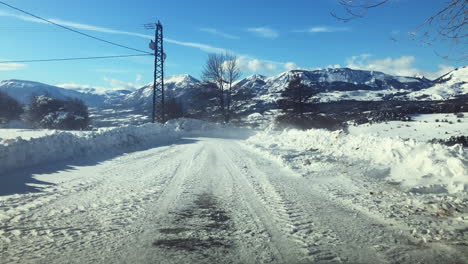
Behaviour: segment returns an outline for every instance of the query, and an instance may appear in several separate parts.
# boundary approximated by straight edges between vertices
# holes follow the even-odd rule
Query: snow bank
[[[388,181],[400,183],[402,187],[408,190],[422,192],[445,192],[452,193],[468,191],[468,156],[461,146],[449,147],[437,144],[419,143],[414,140],[404,140],[400,138],[383,138],[372,136],[361,136],[345,135],[342,131],[332,132],[321,130],[309,130],[305,131],[293,130],[286,130],[282,132],[268,131],[259,133],[248,139],[249,143],[262,148],[273,146],[283,149],[287,149],[305,152],[310,151],[319,151],[325,155],[329,155],[339,158],[348,158],[352,160],[366,160],[378,166],[382,166],[390,169],[390,173],[387,178]],[[306,166],[299,164],[293,164],[297,166]]]
[[[165,126],[158,124],[147,124],[139,126],[130,126],[107,129],[103,129],[96,131],[90,131],[77,133],[59,132],[42,137],[26,140],[20,137],[13,139],[0,139],[0,173],[17,168],[36,165],[43,163],[48,163],[65,159],[85,156],[94,153],[107,153],[114,150],[139,145],[152,145],[166,142],[179,136],[172,126]]]
[[[111,128],[102,128],[97,131],[69,132],[50,130],[47,133],[42,130],[37,130],[38,136],[20,137],[5,139],[0,138],[0,174],[13,169],[53,162],[66,159],[83,157],[91,154],[100,153],[108,153],[114,151],[121,151],[136,146],[153,146],[173,141],[181,137],[201,136],[231,138],[246,138],[251,135],[245,129],[193,119],[180,119],[171,121],[163,125],[159,124],[146,124],[138,126],[127,126]]]

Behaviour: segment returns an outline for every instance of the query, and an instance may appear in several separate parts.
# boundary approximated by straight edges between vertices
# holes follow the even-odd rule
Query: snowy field
[[[164,125],[150,124],[76,133],[59,132],[21,138],[11,137],[0,143],[0,263],[319,263],[468,263],[468,156],[460,146],[449,147],[399,138],[386,138],[317,130],[253,131],[193,120],[176,120]]]
[[[383,123],[365,124],[349,127],[349,131],[351,135],[369,135],[383,137],[398,137],[417,140],[417,141],[426,142],[432,139],[447,139],[453,136],[468,136],[468,113],[464,112],[462,117],[458,117],[453,114],[433,114],[415,115],[411,116],[412,121],[391,121]]]

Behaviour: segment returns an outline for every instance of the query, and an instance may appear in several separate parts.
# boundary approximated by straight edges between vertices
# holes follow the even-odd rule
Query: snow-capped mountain
[[[199,88],[200,81],[193,77],[187,74],[183,74],[170,77],[165,80],[165,88],[167,92],[167,97],[173,97],[178,98],[182,97],[190,91]],[[121,103],[125,106],[145,106],[151,102],[152,102],[153,90],[153,83],[149,83],[141,88],[123,97]]]
[[[460,95],[467,94],[468,90],[466,80],[468,79],[467,68],[465,67],[453,71],[433,81],[422,77],[414,77],[394,76],[376,71],[357,70],[346,68],[323,69],[310,71],[304,70],[296,70],[284,72],[278,75],[269,77],[257,74],[249,76],[234,83],[234,92],[233,97],[236,111],[241,114],[247,114],[277,108],[276,103],[293,76],[298,74],[306,85],[316,88],[320,91],[318,96],[321,102],[328,102],[348,100],[363,101],[404,100],[441,100],[452,99]],[[186,109],[199,109],[213,107],[216,103],[216,89],[203,82],[189,75],[179,75],[165,79],[166,93],[169,97],[178,99]],[[122,102],[123,106],[147,109],[152,101],[152,84],[148,84],[123,98]]]
[[[458,96],[464,95],[468,94],[468,66],[465,66],[454,70],[448,73],[433,81],[433,85],[429,88],[418,91],[413,92],[408,94],[406,98],[414,100],[444,100],[454,98]]]
[[[393,95],[398,95],[427,88],[433,84],[430,80],[423,78],[393,76],[380,72],[372,71],[354,70],[347,68],[325,69],[311,71],[303,70],[295,70],[282,73],[277,76],[267,78],[260,75],[253,75],[239,82],[235,88],[252,90],[261,87],[260,95],[262,100],[277,100],[281,93],[287,86],[293,75],[299,75],[304,84],[317,88],[321,91],[320,98],[321,102],[347,100],[384,100]]]
[[[321,102],[330,102],[347,100],[364,101],[405,100],[444,100],[451,99],[468,94],[468,67],[462,67],[446,74],[437,79],[432,81],[422,77],[410,77],[394,76],[380,72],[340,68],[313,70],[296,70],[284,72],[278,75],[269,77],[257,74],[249,76],[234,83],[233,94],[234,107],[238,113],[248,114],[277,108],[276,103],[287,86],[293,75],[299,75],[304,83],[321,91],[318,96]],[[90,106],[117,105],[123,108],[130,108],[147,110],[152,102],[153,84],[152,82],[133,92],[124,90],[112,90],[102,94],[85,93],[30,81],[9,80],[0,82],[0,90],[4,91],[25,104],[31,96],[40,95],[47,95],[58,98],[72,97],[82,99]],[[170,77],[165,80],[165,85],[167,98],[173,98],[180,102],[185,109],[191,109],[199,113],[216,106],[217,95],[216,88],[189,75],[185,74]]]
[[[24,104],[29,103],[30,99],[35,96],[44,95],[59,99],[71,98],[75,98],[83,100],[87,105],[92,106],[102,106],[105,100],[105,96],[89,93],[84,93],[68,89],[58,87],[37,82],[21,80],[5,80],[0,82],[0,90],[5,92],[20,102]]]

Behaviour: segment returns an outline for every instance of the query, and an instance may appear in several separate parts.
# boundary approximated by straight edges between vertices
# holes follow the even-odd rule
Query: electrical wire
[[[106,56],[86,57],[65,58],[45,59],[24,60],[8,61],[0,61],[0,64],[11,63],[23,63],[38,62],[42,62],[63,61],[84,60],[100,59],[117,58],[133,57],[142,56],[153,56],[153,54],[134,54],[130,55],[122,55]]]
[[[73,32],[93,39],[110,44],[116,46],[127,49],[152,55],[153,54],[146,51],[145,51],[133,48],[123,45],[116,43],[100,38],[87,34],[71,28],[54,22],[41,17],[21,9],[8,4],[0,0],[0,4],[4,5],[8,7],[23,13],[38,19],[54,25]]]

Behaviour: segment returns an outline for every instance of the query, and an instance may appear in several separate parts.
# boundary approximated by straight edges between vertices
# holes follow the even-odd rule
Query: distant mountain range
[[[27,105],[33,96],[46,95],[57,99],[74,98],[82,99],[87,105],[92,106],[99,106],[104,104],[104,98],[100,95],[89,93],[84,93],[73,90],[58,87],[37,82],[20,80],[6,80],[0,82],[0,90],[5,92],[20,102]]]
[[[287,71],[276,76],[268,77],[256,74],[245,78],[235,83],[234,88],[234,94],[235,108],[238,113],[254,113],[276,108],[276,102],[281,96],[282,91],[286,88],[293,75],[299,75],[305,84],[317,87],[321,92],[318,96],[321,102],[331,102],[347,100],[364,101],[378,101],[395,100],[410,101],[445,100],[452,99],[468,94],[468,67],[461,67],[433,81],[425,78],[393,76],[381,72],[373,71],[355,70],[347,68],[327,69],[310,71],[300,70]],[[189,75],[180,75],[166,79],[166,88],[169,95],[174,97],[184,104],[187,109],[194,109],[202,112],[205,108],[214,107],[216,92],[204,83]],[[152,99],[152,83],[123,97],[121,103],[127,107],[137,106],[148,109]]]
[[[375,71],[355,70],[347,68],[339,68],[315,70],[310,71],[304,70],[287,71],[276,76],[268,77],[256,74],[237,81],[234,86],[234,94],[235,108],[240,113],[252,113],[275,108],[278,99],[293,75],[299,75],[305,84],[318,88],[321,92],[319,96],[321,102],[330,102],[347,100],[366,101],[400,100],[404,101],[441,100],[453,99],[468,94],[468,67],[464,66],[448,73],[435,80],[430,80],[423,77],[409,77],[395,76]],[[89,106],[100,107],[112,105],[126,108],[147,109],[152,101],[152,84],[147,85],[135,91],[119,90],[103,94],[85,93],[31,81],[13,80],[0,81],[0,91],[4,91],[25,104],[32,96],[41,95],[47,95],[58,98],[74,97],[84,100]],[[189,75],[180,75],[170,77],[165,80],[167,95],[181,102],[185,108],[200,111],[215,107],[216,91],[210,86]]]

